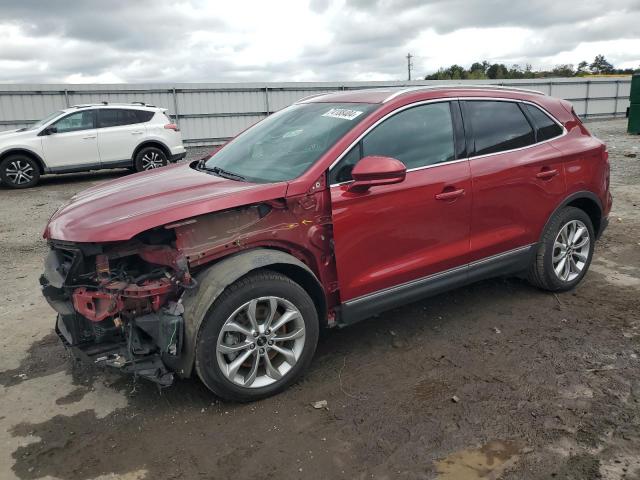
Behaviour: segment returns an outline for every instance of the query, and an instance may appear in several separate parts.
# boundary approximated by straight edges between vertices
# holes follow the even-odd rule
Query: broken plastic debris
[[[460,398],[458,396],[454,395],[454,397],[453,395],[451,399],[454,403],[458,403],[460,402]]]
[[[318,409],[327,408],[328,404],[329,403],[325,400],[320,400],[322,401],[319,401],[312,403],[313,408]]]

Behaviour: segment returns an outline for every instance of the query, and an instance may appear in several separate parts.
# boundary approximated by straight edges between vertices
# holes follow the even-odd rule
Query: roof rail
[[[110,103],[106,101],[103,101],[96,103],[80,104],[74,105],[68,108],[83,108],[99,106],[104,106],[108,105],[113,106],[119,106],[136,105],[148,107],[153,108],[157,108],[156,105],[148,104],[144,102],[117,103]]]
[[[102,103],[97,103],[81,104],[77,104],[70,107],[71,108],[85,108],[95,106],[103,105],[107,102],[100,102]]]
[[[546,95],[546,94],[537,90],[500,85],[486,84],[476,84],[470,85],[466,84],[459,84],[455,85],[437,85],[431,86],[427,85],[411,87],[406,88],[395,92],[388,97],[384,99],[382,103],[385,103],[403,94],[415,91],[425,90],[448,89],[492,89],[504,91],[514,91],[531,93],[541,95]]]

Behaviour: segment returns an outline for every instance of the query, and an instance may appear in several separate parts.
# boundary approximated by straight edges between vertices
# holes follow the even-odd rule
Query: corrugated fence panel
[[[185,143],[194,145],[220,143],[233,136],[270,114],[308,96],[351,89],[451,84],[488,84],[512,86],[534,90],[572,101],[577,114],[588,117],[623,115],[629,104],[630,77],[614,77],[596,78],[586,78],[507,80],[387,82],[303,82],[223,84],[219,83],[166,84],[52,85],[26,85],[10,84],[0,85],[0,130],[21,128],[56,111],[71,105],[102,102],[117,103],[143,102],[166,108],[180,125]]]

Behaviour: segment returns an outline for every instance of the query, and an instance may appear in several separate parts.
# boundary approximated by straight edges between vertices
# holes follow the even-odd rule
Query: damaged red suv
[[[58,314],[56,330],[62,342],[80,357],[167,385],[175,378],[197,374],[208,388],[225,399],[249,401],[275,394],[293,383],[311,363],[321,327],[346,326],[387,309],[478,280],[499,275],[523,275],[540,288],[551,291],[569,290],[582,280],[590,264],[595,242],[605,227],[611,206],[608,154],[604,144],[590,135],[567,102],[527,90],[464,86],[343,92],[304,99],[254,125],[207,159],[172,166],[107,182],[76,195],[53,215],[44,234],[51,248],[41,280],[44,296]]]

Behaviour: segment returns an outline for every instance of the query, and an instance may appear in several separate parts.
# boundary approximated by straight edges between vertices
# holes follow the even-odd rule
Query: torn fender
[[[200,287],[185,292],[182,301],[184,308],[184,349],[178,365],[174,366],[174,370],[182,377],[189,377],[193,369],[198,331],[208,311],[225,288],[243,276],[254,270],[276,265],[290,265],[303,269],[320,287],[320,282],[308,266],[291,255],[280,251],[262,248],[257,248],[227,257],[195,276]],[[322,310],[326,311],[326,306]]]

